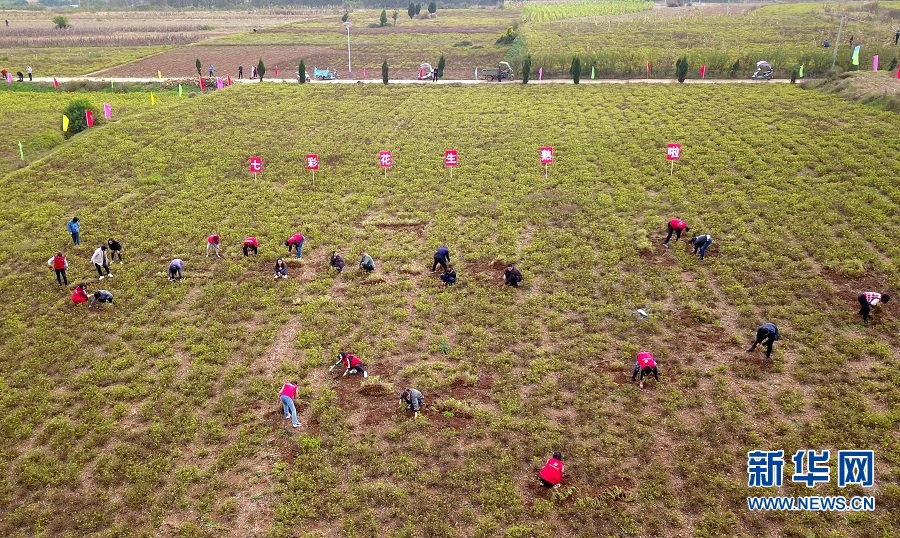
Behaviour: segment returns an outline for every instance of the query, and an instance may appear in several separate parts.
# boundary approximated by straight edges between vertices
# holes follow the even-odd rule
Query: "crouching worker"
[[[688,233],[690,229],[684,221],[677,217],[671,220],[670,220],[667,226],[667,235],[663,245],[667,247],[673,233],[676,233],[676,241],[679,240],[682,232]]]
[[[454,283],[455,285],[457,274],[451,263],[446,270],[440,275],[440,278],[443,286],[452,286]]]
[[[505,284],[507,286],[518,287],[518,285],[523,279],[522,273],[512,264],[508,264],[503,276],[504,276]]]
[[[708,234],[703,235],[695,236],[688,242],[693,246],[693,250],[692,254],[697,254],[699,251],[700,260],[704,260],[706,251],[713,242],[712,236]]]
[[[562,460],[562,454],[557,450],[541,470],[539,475],[542,486],[549,488],[559,488],[564,474],[564,464]]]
[[[342,351],[339,353],[339,357],[336,363],[335,363],[329,368],[329,372],[333,371],[335,367],[342,363],[344,368],[343,377],[349,374],[362,373],[364,378],[368,378],[368,374],[362,361],[356,356]]]
[[[875,292],[865,292],[857,297],[861,307],[859,313],[863,318],[863,322],[867,323],[872,309],[881,303],[886,303],[890,300],[890,296],[886,294],[882,294]]]
[[[254,237],[250,236],[245,239],[242,246],[243,253],[245,257],[249,257],[249,252],[252,251],[254,255],[258,255],[258,249],[259,245],[258,240]]]
[[[412,410],[414,413],[414,418],[418,418],[418,413],[420,409],[424,404],[424,397],[421,392],[413,388],[406,388],[400,395],[400,405],[406,404],[408,410]]]
[[[760,326],[757,331],[756,339],[752,346],[746,352],[753,352],[757,346],[757,345],[762,344],[766,346],[766,359],[770,360],[771,355],[774,342],[779,340],[779,335],[778,330],[775,324],[768,322]]]
[[[74,304],[82,304],[86,303],[89,297],[86,291],[86,284],[83,282],[76,286],[72,294],[72,300]]]
[[[177,277],[180,281],[183,280],[183,274],[182,274],[184,262],[180,259],[175,259],[169,264],[167,272],[169,281],[173,281]]]
[[[367,252],[363,251],[361,254],[361,258],[359,262],[359,266],[368,273],[375,269],[375,264],[373,259]]]
[[[89,308],[93,307],[96,303],[113,303],[113,297],[112,293],[107,290],[99,290],[93,295],[93,299],[88,307]]]
[[[284,417],[292,419],[292,426],[295,428],[302,426],[297,416],[296,407],[294,401],[298,387],[296,380],[289,383],[285,383],[280,393],[279,398],[283,406]]]
[[[279,258],[276,262],[274,268],[274,277],[277,281],[278,278],[287,278],[288,269],[283,259]]]
[[[342,256],[335,251],[333,251],[330,260],[329,266],[335,269],[339,272],[342,272],[346,264]]]
[[[657,381],[659,381],[658,368],[651,352],[642,351],[638,353],[637,358],[632,377],[632,382],[637,380],[638,373],[640,373],[640,388],[644,389],[644,377],[652,374]]]

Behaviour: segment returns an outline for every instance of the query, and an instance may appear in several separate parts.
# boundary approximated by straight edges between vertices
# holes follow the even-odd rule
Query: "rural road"
[[[57,82],[84,81],[107,82],[112,80],[116,82],[150,83],[154,82],[196,80],[197,77],[190,78],[186,77],[169,78],[145,77],[140,78],[130,77],[56,77]],[[579,84],[668,84],[677,83],[677,79],[602,79],[590,80],[582,79]],[[720,84],[769,83],[789,83],[789,79],[774,79],[770,81],[747,79],[686,79],[685,84]],[[463,79],[461,80],[440,80],[437,84],[448,85],[458,84],[462,85],[485,84],[519,84],[521,80],[515,80],[504,83],[490,82],[478,79]],[[370,78],[365,80],[339,79],[328,81],[311,81],[316,84],[353,84],[358,83],[379,84],[383,83],[380,78]],[[436,84],[430,80],[403,79],[391,79],[390,84]],[[572,84],[571,79],[551,79],[539,81],[531,79],[528,84]],[[280,78],[278,79],[265,79],[265,83],[296,83],[296,80]],[[248,84],[258,83],[260,81],[244,79],[240,80],[232,79],[233,83]],[[34,77],[34,82],[53,82],[53,77]],[[207,79],[212,77],[203,77]]]

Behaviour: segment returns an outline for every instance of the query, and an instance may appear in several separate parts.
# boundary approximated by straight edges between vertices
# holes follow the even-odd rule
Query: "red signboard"
[[[250,164],[249,168],[251,173],[262,173],[262,162],[260,157],[250,157]]]
[[[450,167],[454,167],[458,166],[458,153],[456,149],[452,150],[445,150],[445,166]]]
[[[667,145],[666,159],[672,161],[676,161],[680,160],[681,156],[681,145],[676,143],[671,143]]]
[[[553,147],[541,147],[540,150],[540,164],[549,164],[553,162]]]
[[[380,152],[379,163],[382,168],[388,168],[392,167],[393,162],[392,158],[392,154],[389,150]]]
[[[311,171],[315,171],[319,169],[319,159],[317,154],[306,154],[306,166],[307,170]]]

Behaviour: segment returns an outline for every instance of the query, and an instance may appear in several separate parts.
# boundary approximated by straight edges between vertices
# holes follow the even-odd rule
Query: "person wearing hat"
[[[769,360],[771,355],[774,342],[779,340],[779,335],[777,327],[774,323],[768,322],[758,327],[756,339],[752,346],[746,352],[753,352],[757,346],[757,345],[762,344],[766,346],[766,359]]]
[[[368,378],[368,374],[362,361],[357,356],[341,351],[339,354],[338,360],[329,368],[329,372],[333,371],[335,367],[342,363],[344,368],[343,376],[347,376],[349,374],[362,373],[364,378]]]
[[[414,413],[414,418],[418,418],[418,413],[420,409],[424,404],[424,397],[422,393],[416,389],[412,388],[406,388],[400,395],[400,405],[406,404],[408,410],[412,410]]]
[[[633,370],[632,381],[636,381],[637,379],[638,373],[640,373],[640,388],[644,389],[644,377],[652,374],[658,383],[659,379],[658,367],[651,352],[643,351],[637,354],[637,360]]]
[[[539,476],[542,486],[549,488],[559,488],[563,477],[565,467],[563,462],[561,453],[557,450],[547,462],[540,472]]]
[[[867,323],[872,308],[881,303],[885,304],[890,300],[890,296],[886,294],[882,294],[875,292],[864,292],[858,296],[858,300],[861,306],[859,313],[863,318],[864,323]]]
[[[679,240],[682,232],[688,233],[691,229],[686,225],[685,221],[681,220],[681,219],[677,217],[671,220],[670,220],[667,226],[668,232],[663,244],[667,247],[673,233],[675,233],[676,237],[676,241]]]

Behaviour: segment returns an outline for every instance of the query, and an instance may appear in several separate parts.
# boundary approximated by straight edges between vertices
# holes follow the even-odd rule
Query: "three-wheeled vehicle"
[[[338,78],[338,74],[336,70],[328,68],[321,70],[314,66],[314,70],[313,77],[318,80],[332,80]]]
[[[434,68],[428,63],[422,63],[419,70],[418,77],[419,80],[432,80],[434,73]]]
[[[757,64],[757,69],[750,78],[754,79],[758,79],[771,80],[774,70],[768,61],[758,61]]]
[[[505,79],[511,79],[513,75],[513,72],[508,62],[500,61],[497,68],[484,68],[480,70],[480,75],[490,81],[496,80],[500,82]]]

